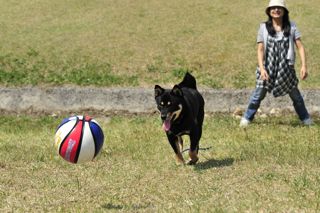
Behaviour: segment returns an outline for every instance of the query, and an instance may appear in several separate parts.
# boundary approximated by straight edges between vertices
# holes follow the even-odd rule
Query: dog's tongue
[[[164,131],[169,131],[171,126],[171,124],[170,120],[165,120],[162,127]]]

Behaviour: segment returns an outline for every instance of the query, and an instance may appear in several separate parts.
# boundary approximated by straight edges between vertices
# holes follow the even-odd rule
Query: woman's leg
[[[293,88],[291,92],[289,94],[290,97],[293,102],[293,105],[295,110],[298,115],[300,120],[305,123],[305,121],[310,120],[310,116],[305,106],[305,104],[302,96],[298,88]]]
[[[250,98],[249,104],[247,109],[245,113],[244,114],[243,119],[245,119],[250,122],[253,120],[255,115],[257,111],[260,106],[261,101],[265,98],[267,91],[265,88],[256,88],[253,92]]]

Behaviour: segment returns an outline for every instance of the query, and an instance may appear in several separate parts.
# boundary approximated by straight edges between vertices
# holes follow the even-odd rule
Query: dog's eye
[[[171,104],[170,100],[167,104],[167,105],[171,105]]]
[[[159,103],[161,104],[159,105],[164,106],[164,102],[163,101]]]

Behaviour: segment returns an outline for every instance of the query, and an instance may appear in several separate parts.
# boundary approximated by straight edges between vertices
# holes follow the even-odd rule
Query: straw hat
[[[271,6],[272,7],[278,6],[284,8],[289,14],[289,12],[286,6],[285,0],[270,0],[268,7],[266,9],[266,13],[269,14],[269,10]]]

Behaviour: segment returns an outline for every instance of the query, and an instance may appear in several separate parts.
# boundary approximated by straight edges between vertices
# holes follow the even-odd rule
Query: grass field
[[[79,165],[69,164],[57,155],[53,147],[54,131],[62,119],[44,116],[0,116],[0,212],[179,212],[320,212],[320,206],[320,142],[320,120],[316,118],[315,125],[309,128],[300,126],[296,117],[291,116],[276,118],[257,118],[256,122],[245,131],[237,127],[239,122],[230,116],[218,115],[205,116],[204,131],[200,147],[213,147],[208,150],[200,152],[200,162],[194,166],[176,166],[172,151],[162,131],[158,116],[127,116],[95,117],[104,129],[106,138],[102,153],[92,162]]]
[[[264,10],[269,1],[246,0],[248,1],[232,0],[227,2],[215,0],[186,1],[180,0],[170,1],[148,0],[123,0],[119,1],[111,0],[70,0],[66,1],[58,0],[30,0],[26,1],[8,0],[0,0],[0,24],[1,28],[0,37],[0,85],[9,86],[34,85],[49,85],[72,84],[81,85],[149,87],[155,83],[162,84],[171,84],[179,81],[185,71],[192,70],[201,86],[212,88],[238,88],[253,87],[255,82],[256,50],[255,41],[259,23],[266,20]],[[288,4],[291,19],[296,21],[303,36],[303,41],[307,50],[310,78],[301,84],[305,88],[319,88],[320,78],[319,68],[320,61],[319,42],[320,38],[319,17],[320,5],[318,0],[310,0],[306,1],[290,0]]]
[[[0,120],[0,212],[226,212],[320,212],[320,133],[320,119],[315,117],[315,125],[309,128],[299,125],[297,118],[292,115],[284,117],[259,118],[246,131],[238,127],[239,121],[229,115],[210,115],[205,118],[201,147],[213,147],[200,153],[200,162],[194,166],[177,166],[171,149],[162,130],[158,115],[98,116],[96,118],[103,128],[106,138],[102,153],[92,162],[79,165],[69,164],[56,154],[53,146],[54,132],[62,117],[27,115],[1,115]],[[183,1],[135,0],[66,0],[30,0],[26,1],[10,0],[0,0],[0,86],[46,86],[71,85],[109,87],[151,87],[155,84],[170,85],[179,81],[187,70],[193,72],[200,87],[219,88],[252,88],[255,82],[256,50],[255,41],[259,23],[266,20],[264,11],[268,1],[240,0],[221,1],[213,0]],[[318,0],[299,1],[287,0],[291,19],[297,22],[306,48],[310,77],[299,85],[304,88],[319,88],[320,82],[319,66],[320,62],[319,42],[320,38],[319,17],[320,5]]]

